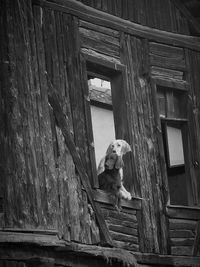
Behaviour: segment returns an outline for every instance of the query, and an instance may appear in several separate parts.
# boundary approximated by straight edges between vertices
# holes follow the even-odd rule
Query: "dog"
[[[132,151],[131,150],[130,145],[124,140],[118,139],[113,141],[112,141],[108,147],[106,154],[101,160],[98,167],[97,172],[99,183],[99,188],[108,192],[112,194],[115,198],[115,202],[114,204],[117,209],[117,210],[121,210],[121,199],[131,200],[132,197],[130,193],[125,188],[123,184],[123,167],[124,165],[122,157],[128,152]]]

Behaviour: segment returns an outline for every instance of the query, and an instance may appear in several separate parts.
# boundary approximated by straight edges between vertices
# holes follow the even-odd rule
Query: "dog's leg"
[[[120,189],[120,192],[121,198],[128,199],[126,200],[131,200],[132,198],[132,197],[130,193],[130,192],[127,191],[123,185],[123,183]]]

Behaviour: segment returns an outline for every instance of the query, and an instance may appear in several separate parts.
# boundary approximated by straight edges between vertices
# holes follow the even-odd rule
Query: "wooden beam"
[[[40,257],[42,258],[47,256],[46,260],[53,259],[56,261],[58,265],[62,265],[61,262],[57,262],[60,260],[59,254],[64,252],[66,256],[63,261],[69,258],[71,252],[74,258],[84,256],[87,260],[89,256],[91,257],[106,257],[107,259],[114,260],[123,261],[131,266],[137,266],[137,263],[142,264],[142,266],[147,266],[143,264],[152,265],[177,266],[181,267],[184,266],[190,267],[199,266],[200,257],[186,256],[182,256],[164,255],[149,253],[131,252],[127,250],[116,248],[110,248],[92,245],[80,244],[72,242],[68,242],[55,238],[51,239],[47,237],[40,235],[30,234],[10,233],[10,235],[0,232],[0,259],[9,260],[24,260],[28,261],[32,259],[31,257],[37,258]],[[11,251],[11,244],[13,245],[13,249]],[[31,245],[31,243],[34,247],[34,251]],[[25,247],[25,253],[22,253],[24,250]]]
[[[180,34],[172,33],[140,25],[120,18],[85,5],[80,2],[72,0],[33,0],[33,4],[45,7],[51,8],[58,11],[69,13],[81,19],[97,25],[102,26],[127,33],[136,36],[148,39],[149,40],[171,45],[175,46],[184,47],[190,48],[194,50],[200,51],[200,38],[188,36]]]
[[[168,206],[167,209],[167,215],[171,218],[183,219],[194,220],[200,220],[200,208],[198,207],[193,207],[175,206]]]
[[[197,256],[197,255],[200,250],[200,221],[198,221],[196,228],[196,233],[193,246],[193,256]]]
[[[145,264],[149,264],[153,265],[154,264],[157,266],[178,266],[182,267],[183,266],[187,267],[192,266],[190,267],[199,266],[200,258],[200,257],[184,256],[180,256],[164,255],[148,254],[144,253],[146,254],[135,254],[136,258],[138,263]]]
[[[200,23],[196,20],[188,10],[183,4],[180,0],[172,0],[172,1],[174,4],[180,11],[188,20],[195,30],[197,33],[199,37],[200,35]]]
[[[113,200],[109,195],[109,194],[101,190],[93,190],[94,200],[98,202],[105,203],[113,204]],[[129,201],[123,200],[122,201],[122,207],[123,207],[136,210],[141,210],[141,198],[131,198],[133,199]]]
[[[89,180],[89,178],[86,172],[81,158],[79,154],[78,147],[76,147],[67,122],[68,120],[64,114],[61,107],[59,99],[58,94],[54,89],[50,81],[47,76],[47,79],[49,88],[48,99],[50,104],[52,108],[58,124],[58,126],[61,130],[65,140],[65,143],[70,152],[77,170],[80,176],[81,181],[87,193],[88,198],[94,210],[98,223],[104,242],[112,246],[112,240],[110,236],[109,231],[99,209],[98,209],[97,205],[93,200],[93,194],[91,186]]]

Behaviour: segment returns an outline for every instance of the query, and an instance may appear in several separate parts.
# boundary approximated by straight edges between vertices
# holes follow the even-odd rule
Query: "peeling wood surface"
[[[3,157],[0,157],[0,173],[1,177],[0,194],[1,207],[0,226],[4,229],[2,238],[13,241],[14,232],[21,241],[54,245],[65,240],[91,244],[100,244],[99,227],[107,243],[135,252],[169,253],[169,246],[173,255],[199,255],[199,208],[168,207],[166,215],[165,208],[167,201],[167,189],[164,164],[159,146],[155,97],[150,80],[151,77],[157,84],[185,91],[188,95],[189,103],[188,108],[189,112],[188,123],[191,142],[189,153],[191,157],[190,169],[192,180],[193,200],[195,204],[199,204],[200,194],[196,193],[196,188],[200,189],[199,177],[200,147],[199,139],[200,131],[200,110],[199,78],[200,56],[199,39],[163,32],[126,21],[84,6],[74,1],[34,1],[35,5],[30,1],[13,1],[9,0],[2,4],[1,12],[2,16],[0,38],[4,41],[0,46],[3,75],[0,97],[0,121],[2,128],[0,138]],[[130,167],[134,174],[130,177],[129,184],[135,197],[130,202],[122,201],[122,212],[118,213],[111,205],[112,201],[109,197],[91,189],[95,168],[92,164],[90,123],[88,117],[86,61],[103,66],[113,75],[120,72],[122,77],[114,80],[121,85],[115,93],[117,120],[121,126],[116,134],[127,138],[132,146],[133,154],[129,159]],[[119,10],[120,0],[116,6],[105,1],[99,9],[114,8],[117,15],[126,19],[130,17],[134,22],[134,16],[151,26],[161,27],[160,18],[142,14],[131,13],[128,7],[130,1],[124,1],[123,10]],[[178,9],[169,14],[179,20],[168,21],[165,16],[162,22],[162,28],[174,27],[173,23],[179,23],[178,28],[187,31],[187,23],[180,15]],[[56,116],[48,102],[49,86],[46,75],[59,96],[59,109]],[[167,260],[180,266],[179,258],[154,256],[139,257],[141,261],[151,263],[156,260],[168,265]],[[186,266],[191,266],[192,258],[182,257]],[[127,108],[119,106],[122,98]],[[155,7],[157,0],[153,0],[151,4]],[[152,6],[148,4],[146,8],[150,11]],[[107,71],[102,70],[102,78]],[[142,0],[138,5],[145,6]],[[163,9],[164,5],[159,4],[159,8]],[[50,94],[50,103],[54,105]],[[132,1],[132,8],[137,3]],[[62,118],[59,125],[60,114]],[[127,120],[122,121],[125,116]]]
[[[161,187],[166,187],[162,178],[160,166],[156,165],[157,159],[157,142],[155,130],[156,130],[153,118],[155,116],[153,107],[154,103],[151,94],[151,85],[149,81],[150,70],[148,58],[149,51],[148,48],[148,43],[143,40],[128,36],[129,35],[122,35],[121,39],[122,47],[121,60],[127,67],[127,78],[126,85],[127,87],[126,96],[128,108],[128,117],[129,125],[131,125],[130,136],[135,163],[134,165],[136,169],[136,177],[134,177],[134,184],[136,188],[136,194],[143,198],[139,228],[140,236],[140,245],[143,252],[157,251],[159,254],[160,248],[163,253],[167,253],[168,248],[167,239],[166,217],[162,213],[166,203],[157,200],[160,199],[164,200],[163,196],[163,191],[160,190]],[[158,229],[158,224],[162,228]],[[152,225],[151,229],[148,225]],[[160,214],[156,212],[159,210]]]
[[[77,133],[72,121],[72,114],[69,88],[75,87],[74,80],[69,80],[70,74],[65,62],[75,62],[75,54],[69,54],[70,50],[69,45],[73,45],[73,41],[69,44],[68,40],[75,28],[75,23],[72,18],[50,10],[44,10],[39,7],[32,8],[31,1],[26,1],[26,6],[20,1],[13,3],[7,1],[4,5],[3,12],[5,30],[2,34],[4,46],[0,49],[7,49],[5,54],[9,71],[7,75],[9,83],[5,79],[0,98],[4,101],[1,119],[2,124],[1,140],[5,157],[3,165],[5,171],[2,177],[2,188],[4,204],[4,213],[1,217],[1,226],[14,228],[47,230],[54,229],[58,231],[59,237],[68,240],[80,241],[84,243],[99,243],[99,231],[92,211],[89,207],[86,193],[82,189],[81,181],[76,172],[72,157],[65,145],[62,133],[56,125],[55,119],[48,102],[48,89],[45,72],[47,72],[62,100],[63,111],[69,118],[68,125],[73,137],[76,133],[76,142],[84,146],[83,140],[77,140]],[[86,168],[88,170],[88,159],[84,156]],[[13,156],[7,158],[7,153]],[[80,151],[85,155],[85,150]]]

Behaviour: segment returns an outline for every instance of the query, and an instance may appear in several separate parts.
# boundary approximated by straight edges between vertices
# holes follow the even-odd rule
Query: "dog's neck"
[[[119,173],[119,171],[120,169],[115,168],[111,169],[105,168],[104,172],[111,174],[109,173],[115,173],[115,174]]]

